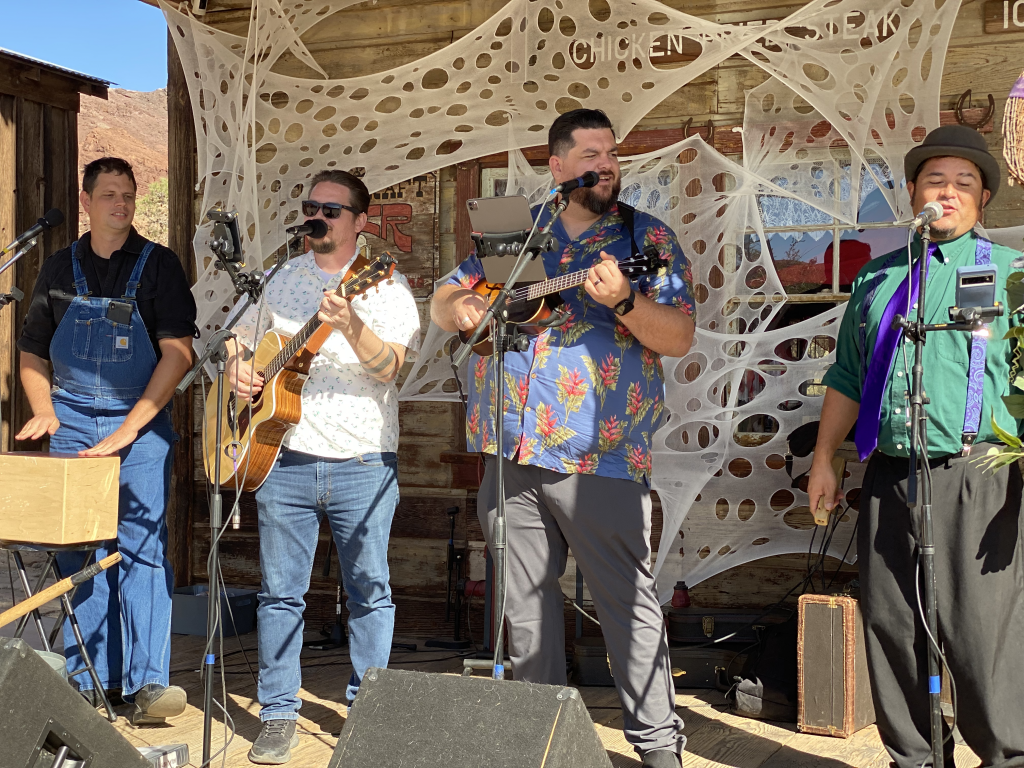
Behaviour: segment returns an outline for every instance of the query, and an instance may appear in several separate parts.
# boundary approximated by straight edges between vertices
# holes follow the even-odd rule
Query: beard
[[[580,205],[592,213],[600,216],[608,212],[617,202],[621,189],[621,180],[615,180],[607,197],[603,197],[592,188],[582,187],[572,191],[569,196],[570,200]]]
[[[932,240],[941,241],[950,239],[956,234],[956,228],[938,228],[933,224],[930,229],[930,233]]]
[[[331,238],[330,233],[322,238],[317,239],[311,238],[308,239],[311,250],[317,254],[329,254],[335,251],[337,247],[336,242]]]

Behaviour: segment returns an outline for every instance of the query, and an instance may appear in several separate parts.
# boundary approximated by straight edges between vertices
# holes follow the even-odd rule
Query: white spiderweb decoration
[[[737,28],[689,16],[652,0],[565,3],[561,0],[513,0],[473,32],[432,55],[379,74],[330,80],[300,38],[328,15],[355,3],[338,0],[254,0],[247,38],[216,31],[167,5],[162,6],[182,61],[195,115],[204,210],[215,203],[239,209],[247,253],[267,256],[284,242],[284,227],[296,220],[308,177],[322,168],[361,169],[371,192],[448,165],[498,151],[510,150],[508,194],[523,193],[536,203],[549,187],[549,175],[532,169],[517,149],[542,143],[554,115],[582,105],[606,110],[621,137],[670,94],[735,53],[744,56],[771,76],[746,96],[741,167],[695,137],[652,154],[624,159],[622,199],[661,218],[675,230],[694,267],[699,319],[694,348],[684,360],[665,360],[667,421],[655,436],[654,483],[662,498],[666,521],[656,570],[663,599],[680,577],[692,584],[755,557],[807,549],[806,497],[778,466],[788,432],[820,416],[820,377],[831,361],[842,306],[793,326],[769,330],[787,299],[765,244],[762,216],[854,226],[865,189],[881,188],[896,218],[909,210],[901,173],[903,153],[938,123],[938,96],[945,50],[960,3],[947,0],[814,0],[775,25]],[[403,400],[454,400],[458,397],[445,346],[452,336],[431,325],[419,361],[402,390]],[[200,279],[195,289],[204,337],[219,326],[234,293],[228,281],[211,264],[203,226],[194,239]],[[287,77],[272,70],[286,51],[309,67],[309,77]],[[837,530],[828,554],[842,557],[856,513],[852,510]],[[667,66],[659,53],[685,49],[689,55]],[[856,473],[846,480],[848,492],[860,485]]]

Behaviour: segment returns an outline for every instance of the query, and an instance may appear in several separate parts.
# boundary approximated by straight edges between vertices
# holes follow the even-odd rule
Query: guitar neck
[[[319,312],[312,316],[284,346],[266,367],[262,374],[267,382],[276,375],[307,343],[313,335],[323,324],[319,319]],[[347,282],[343,281],[335,291],[335,295],[349,296],[351,291],[358,285],[359,280],[356,278]],[[315,354],[319,349],[310,349],[309,351]]]

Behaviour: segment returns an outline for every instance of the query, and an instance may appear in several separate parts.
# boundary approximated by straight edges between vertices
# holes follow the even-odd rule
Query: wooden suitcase
[[[120,461],[118,457],[84,458],[75,455],[20,452],[0,454],[0,541],[50,545],[66,545],[110,540],[117,537]]]
[[[853,598],[818,595],[804,595],[799,598],[798,635],[798,728],[801,732],[847,738],[862,728],[876,722],[868,674],[862,618],[857,601]]]

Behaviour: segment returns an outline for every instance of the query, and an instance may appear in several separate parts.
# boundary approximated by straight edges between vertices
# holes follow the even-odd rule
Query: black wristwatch
[[[625,315],[634,309],[635,290],[631,288],[629,296],[614,306],[613,310],[616,315],[620,317]]]

